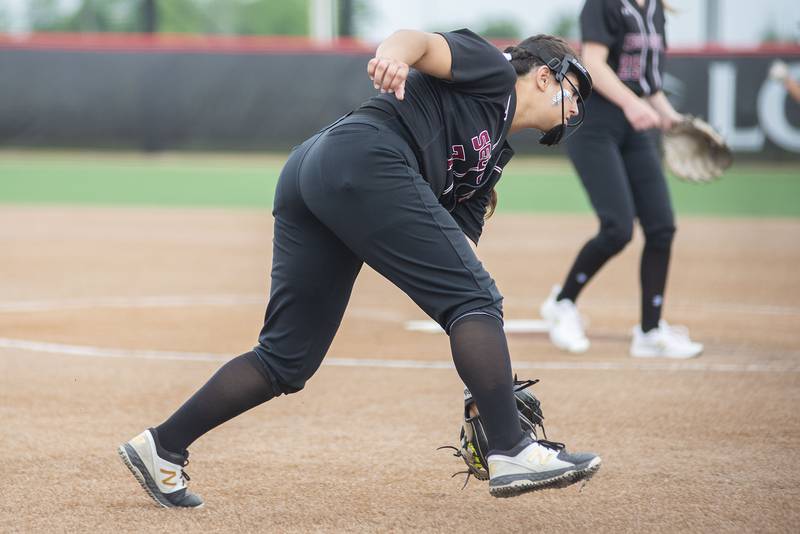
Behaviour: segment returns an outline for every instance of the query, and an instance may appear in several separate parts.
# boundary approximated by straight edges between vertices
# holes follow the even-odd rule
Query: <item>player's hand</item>
[[[665,115],[661,115],[660,128],[664,131],[669,131],[673,126],[682,122],[687,119],[684,115],[674,111],[673,111]]]
[[[398,100],[404,100],[405,83],[409,71],[409,67],[406,63],[392,59],[375,57],[369,61],[367,68],[368,74],[374,85],[381,93],[393,93]]]
[[[662,120],[658,113],[649,105],[639,98],[636,98],[629,101],[623,110],[626,118],[635,130],[640,131],[646,130],[662,126]]]

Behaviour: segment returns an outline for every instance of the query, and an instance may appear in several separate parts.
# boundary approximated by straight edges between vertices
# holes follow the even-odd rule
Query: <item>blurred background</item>
[[[518,0],[431,2],[427,0],[406,0],[402,2],[383,0],[17,0],[4,0],[0,13],[0,29],[5,32],[19,34],[41,31],[206,33],[240,35],[280,35],[353,36],[371,42],[378,42],[396,28],[406,27],[430,30],[442,30],[467,26],[487,37],[518,39],[537,33],[550,33],[572,38],[578,38],[576,14],[583,4],[582,0],[525,2]],[[779,42],[796,43],[800,37],[800,4],[791,0],[673,0],[669,3],[677,22],[668,26],[669,40],[673,46],[696,46],[710,43],[745,46]]]
[[[268,175],[273,179],[287,150],[374,94],[364,69],[377,43],[398,27],[438,31],[468,26],[501,46],[536,33],[558,34],[578,44],[578,17],[583,1],[536,2],[513,0],[438,2],[419,0],[0,0],[0,158],[6,159],[5,180],[0,183],[0,200],[38,199],[30,174],[11,181],[10,151],[35,149],[38,159],[47,151],[68,149],[71,155],[112,150],[130,154],[197,153],[276,154]],[[786,61],[794,77],[800,79],[800,2],[793,0],[671,0],[667,26],[669,53],[665,90],[679,111],[704,117],[725,135],[740,162],[731,173],[746,172],[743,181],[725,184],[706,197],[693,191],[686,201],[677,189],[678,210],[714,212],[720,196],[730,195],[745,212],[796,213],[796,179],[800,154],[800,105],[790,99],[781,83],[766,76],[774,59]],[[514,136],[516,152],[539,157],[563,155],[560,149],[547,150],[536,144],[536,131]],[[764,175],[777,176],[774,204],[784,206],[776,211],[769,207],[753,208],[753,191],[765,188]],[[578,187],[552,192],[564,209],[588,210]],[[501,209],[528,211],[530,205],[512,200]],[[564,165],[557,176],[574,176],[570,167]],[[748,169],[747,163],[781,167]],[[553,199],[545,195],[540,207],[547,209]],[[239,202],[249,204],[253,196],[245,195]],[[83,182],[71,179],[70,190]],[[520,174],[530,175],[532,170],[519,168]]]

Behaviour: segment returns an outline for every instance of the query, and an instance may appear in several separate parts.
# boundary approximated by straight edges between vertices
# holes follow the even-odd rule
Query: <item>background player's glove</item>
[[[464,419],[461,430],[459,447],[445,446],[440,448],[450,448],[456,451],[454,456],[462,458],[467,466],[467,470],[458,472],[453,475],[467,474],[466,485],[471,475],[480,480],[489,480],[487,459],[489,448],[483,422],[478,412],[469,389],[464,390]],[[521,425],[523,430],[526,434],[533,434],[533,439],[538,439],[539,434],[546,439],[540,402],[528,388],[538,382],[538,380],[518,380],[515,376],[514,383],[514,392]]]
[[[684,120],[677,123],[664,133],[663,142],[665,162],[671,171],[678,177],[687,181],[697,183],[703,183],[711,181],[719,177],[723,171],[731,166],[733,159],[731,151],[723,137],[706,122],[690,115],[686,115]]]

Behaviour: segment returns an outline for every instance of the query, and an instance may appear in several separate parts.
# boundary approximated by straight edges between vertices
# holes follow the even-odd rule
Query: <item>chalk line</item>
[[[631,370],[665,372],[688,371],[700,372],[771,373],[800,373],[800,363],[788,362],[752,363],[716,363],[699,360],[689,361],[645,361],[629,359],[624,361],[601,362],[597,361],[513,361],[514,369],[587,371],[588,370],[617,371]],[[152,350],[138,350],[66,344],[7,338],[0,338],[0,349],[7,349],[96,358],[115,358],[172,361],[225,362],[235,356],[212,353]],[[330,357],[324,360],[323,365],[337,367],[385,368],[398,369],[455,369],[451,360],[435,360],[431,361],[398,359],[371,359]]]

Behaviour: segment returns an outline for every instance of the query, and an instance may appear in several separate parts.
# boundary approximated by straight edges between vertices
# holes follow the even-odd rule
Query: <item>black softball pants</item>
[[[674,216],[669,193],[662,167],[656,130],[637,132],[631,127],[620,108],[597,94],[587,104],[586,123],[567,142],[567,150],[599,220],[599,231],[580,251],[564,283],[559,299],[568,298],[575,301],[585,285],[608,260],[623,249],[632,238],[634,221],[637,217],[646,238],[640,266],[640,282],[642,290],[642,329],[646,331],[657,326],[660,319],[672,243],[675,231]]]
[[[353,115],[320,132],[293,151],[279,178],[274,203],[274,245],[270,297],[258,345],[251,351],[228,362],[154,432],[162,447],[179,453],[210,429],[278,395],[299,391],[319,367],[341,322],[355,279],[364,261],[399,287],[449,333],[454,363],[460,377],[471,391],[482,416],[490,447],[501,452],[514,448],[523,436],[514,396],[510,359],[502,324],[502,298],[489,274],[485,271],[455,221],[439,203],[418,170],[409,144],[400,136],[396,123]]]
[[[420,175],[414,155],[407,142],[396,131],[369,117],[351,116],[333,125],[294,150],[280,175],[274,202],[275,225],[270,297],[258,346],[254,348],[275,377],[277,388],[286,394],[300,389],[318,368],[341,322],[355,279],[364,262],[399,287],[449,333],[453,321],[472,311],[490,315],[502,323],[502,297],[452,217],[438,202],[428,183]]]
[[[460,377],[471,391],[482,414],[491,448],[508,451],[523,437],[514,397],[511,364],[502,324],[502,297],[454,219],[439,203],[428,183],[421,176],[412,150],[395,123],[352,114],[294,149],[280,176],[274,202],[275,225],[270,297],[255,353],[264,363],[276,394],[298,392],[319,367],[339,327],[356,278],[364,262],[401,289],[449,334],[454,363]]]

